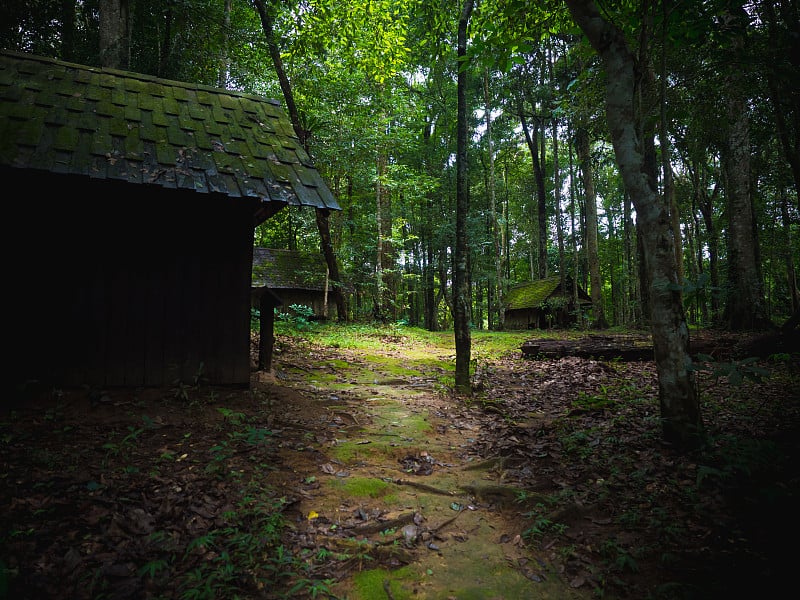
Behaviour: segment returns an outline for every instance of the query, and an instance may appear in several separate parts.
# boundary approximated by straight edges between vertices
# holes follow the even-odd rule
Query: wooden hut
[[[278,102],[251,95],[116,70],[81,65],[6,51],[0,53],[0,167],[7,204],[7,230],[4,240],[8,360],[14,385],[35,381],[55,386],[158,386],[193,381],[199,377],[211,384],[250,385],[250,298],[254,227],[290,203],[325,210],[340,208],[300,144]]]
[[[591,297],[578,285],[578,307],[575,306],[572,280],[569,276],[565,278],[565,290],[561,286],[561,279],[558,274],[539,280],[521,283],[514,286],[507,293],[505,300],[504,325],[506,329],[542,329],[554,327],[561,328],[566,327],[576,322],[576,310],[587,310],[591,305]]]
[[[253,263],[252,284],[254,291],[269,289],[280,298],[282,309],[290,313],[292,305],[308,306],[312,311],[315,319],[337,318],[337,308],[331,291],[332,283],[329,278],[324,257],[319,254],[283,249],[256,247],[253,254]]]

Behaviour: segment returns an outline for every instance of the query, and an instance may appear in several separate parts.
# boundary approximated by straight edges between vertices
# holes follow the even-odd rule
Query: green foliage
[[[559,536],[565,533],[567,529],[566,524],[555,522],[547,516],[548,506],[542,503],[537,503],[533,510],[525,515],[526,518],[533,519],[531,524],[523,531],[522,536],[527,539],[535,541],[540,541],[544,536],[549,534]]]
[[[609,539],[602,544],[600,551],[602,555],[612,571],[621,572],[627,571],[634,573],[638,572],[639,566],[636,560],[629,550],[620,545],[616,540]]]
[[[593,411],[604,410],[613,407],[616,401],[613,397],[609,395],[609,389],[604,385],[600,385],[601,390],[599,394],[591,395],[583,391],[579,392],[578,396],[572,403],[573,408],[583,410]]]
[[[704,458],[703,463],[698,465],[696,484],[698,489],[710,482],[727,485],[740,483],[746,481],[750,484],[755,476],[759,473],[779,468],[782,459],[773,441],[753,439],[734,435],[726,435],[711,438],[709,442],[711,450]]]
[[[696,355],[699,362],[694,364],[693,368],[697,371],[709,373],[714,380],[717,380],[724,377],[731,385],[739,386],[746,380],[750,380],[758,383],[762,382],[763,378],[770,376],[770,371],[762,367],[758,366],[759,357],[748,357],[740,360],[724,361],[716,361],[713,357],[703,354]]]
[[[104,444],[102,448],[106,450],[106,458],[104,462],[107,463],[110,457],[116,457],[130,453],[135,446],[140,435],[145,430],[142,428],[138,428],[131,425],[127,427],[128,433],[122,437],[121,441],[111,441]]]
[[[314,311],[312,307],[305,305],[293,304],[289,306],[290,312],[280,312],[276,309],[276,316],[277,320],[288,324],[297,331],[305,331],[313,328],[317,324],[313,319],[314,315]]]

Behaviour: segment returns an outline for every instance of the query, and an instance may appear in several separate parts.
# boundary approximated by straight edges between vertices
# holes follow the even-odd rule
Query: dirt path
[[[294,543],[311,555],[334,558],[323,567],[340,582],[331,588],[341,599],[360,600],[417,598],[422,599],[575,599],[589,597],[586,590],[574,590],[553,567],[527,547],[519,535],[522,515],[536,500],[536,495],[505,484],[497,464],[481,461],[474,450],[479,424],[478,415],[444,392],[436,379],[444,374],[435,363],[449,358],[443,354],[419,354],[402,359],[389,348],[369,356],[340,348],[329,356],[315,355],[313,372],[289,358],[277,360],[274,374],[262,374],[255,387],[271,397],[276,435],[285,437],[275,484],[294,496],[290,513],[295,527]]]
[[[655,365],[567,357],[544,360],[518,357],[522,336],[475,335],[476,391],[469,404],[450,395],[453,360],[451,335],[354,328],[278,338],[274,374],[255,374],[251,389],[214,388],[196,380],[161,389],[25,389],[0,415],[0,599],[225,600],[236,598],[369,600],[466,599],[705,598],[780,596],[795,572],[790,549],[800,533],[796,508],[800,490],[800,405],[797,354],[779,353],[753,364],[750,360],[715,365],[728,369],[727,381],[715,371],[699,371],[708,444],[700,453],[682,456],[660,443]]]

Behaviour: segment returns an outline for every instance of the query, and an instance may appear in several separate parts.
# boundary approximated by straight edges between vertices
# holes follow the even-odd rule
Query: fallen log
[[[521,347],[523,357],[535,359],[561,358],[568,356],[608,361],[616,360],[625,361],[654,361],[654,352],[651,339],[649,335],[626,334],[624,335],[590,335],[576,339],[534,339],[524,342]],[[708,331],[706,332],[691,332],[689,342],[690,354],[696,361],[698,356],[710,356],[714,361],[740,359],[752,356],[767,357],[775,353],[800,353],[800,336],[793,333],[769,332],[760,334]]]
[[[654,359],[652,346],[649,342],[637,338],[604,336],[589,336],[581,339],[571,340],[540,339],[525,341],[521,348],[523,356],[530,358],[559,358],[570,356],[600,360],[619,360],[627,362],[638,361],[649,361]]]

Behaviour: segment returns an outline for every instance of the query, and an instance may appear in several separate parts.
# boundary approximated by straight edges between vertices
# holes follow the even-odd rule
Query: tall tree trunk
[[[699,174],[702,167],[698,164],[696,170],[698,180],[694,183],[698,196],[698,206],[704,221],[707,239],[709,256],[709,267],[711,291],[711,299],[710,303],[711,313],[711,324],[718,325],[721,319],[720,277],[719,260],[719,232],[713,218],[713,207],[718,198],[720,187],[717,183],[709,197],[704,184],[704,177],[702,180]]]
[[[127,69],[129,57],[129,11],[128,0],[104,0],[100,6],[100,25],[99,30],[100,46],[99,50],[101,66],[118,69]]]
[[[666,42],[662,45],[660,71],[659,96],[659,139],[661,150],[664,204],[669,207],[676,258],[676,264],[677,276],[679,283],[683,284],[684,276],[681,227],[680,226],[680,214],[675,192],[673,172],[671,164],[671,147],[669,127],[667,116],[667,46]],[[670,0],[662,0],[663,21],[662,19],[662,39],[666,41],[668,33],[667,29],[670,7]]]
[[[383,310],[382,319],[388,322],[395,322],[397,318],[397,295],[398,279],[392,227],[393,221],[392,192],[388,187],[383,185],[386,176],[389,159],[387,154],[379,149],[380,155],[378,159],[379,167],[378,181],[379,185],[381,218],[378,224],[379,229],[381,270],[383,285],[383,296],[381,300],[381,305]]]
[[[430,331],[438,331],[438,325],[435,282],[435,257],[433,236],[434,208],[433,192],[428,191],[425,196],[425,203],[423,211],[423,223],[421,229],[423,238],[420,243],[424,250],[422,271],[423,287],[423,317],[424,327]],[[423,160],[426,173],[433,174],[434,168],[427,158],[430,154],[427,150],[431,144],[432,118],[426,118],[423,130],[423,142],[426,149]]]
[[[61,0],[61,58],[66,61],[74,62],[75,54],[75,14],[76,0]]]
[[[767,65],[766,72],[777,132],[785,156],[790,166],[793,177],[798,210],[800,208],[800,93],[797,89],[796,74],[800,68],[800,15],[795,2],[783,2],[780,13],[781,22],[777,18],[774,2],[764,1],[757,5],[764,11],[769,33],[769,47],[774,55]],[[778,27],[782,21],[783,28]]]
[[[733,45],[734,57],[739,56],[727,77],[727,130],[722,155],[729,227],[727,231],[728,265],[728,283],[725,314],[725,319],[731,330],[756,330],[768,327],[763,290],[757,258],[758,253],[751,190],[750,138],[749,129],[748,100],[742,88],[745,82],[741,70],[744,66],[743,54],[748,16],[740,5],[730,15],[730,27],[735,28]]]
[[[646,171],[644,147],[637,131],[637,118],[634,103],[636,84],[636,65],[621,29],[603,18],[593,0],[566,0],[572,16],[600,57],[606,72],[607,118],[617,161],[626,188],[636,209],[638,220],[642,225],[644,254],[651,279],[650,288],[652,305],[651,326],[659,385],[660,412],[664,440],[683,450],[695,449],[702,443],[702,423],[689,348],[689,336],[680,296],[677,292],[676,266],[668,212],[660,202],[657,191]]]
[[[383,271],[385,261],[384,240],[384,212],[383,208],[384,194],[383,179],[386,167],[385,162],[385,155],[379,152],[376,164],[376,183],[375,187],[376,209],[376,232],[377,240],[376,245],[375,270],[376,287],[373,312],[374,318],[380,322],[385,322],[387,318],[384,303],[386,296],[386,286]]]
[[[556,223],[560,283],[562,292],[566,292],[566,262],[564,236],[561,207],[561,188],[562,184],[559,166],[558,120],[553,120],[553,166],[554,198],[555,208],[554,212]]]
[[[577,241],[578,237],[576,227],[576,186],[577,188],[574,167],[572,145],[568,143],[569,151],[569,179],[570,183],[569,187],[570,199],[569,209],[570,215],[571,244],[572,258],[572,298],[577,314],[577,319],[579,326],[583,326],[584,322],[583,316],[579,301],[578,286],[579,257]]]
[[[634,269],[636,264],[633,242],[633,238],[635,234],[635,229],[632,220],[630,194],[624,193],[623,206],[624,270],[627,297],[626,312],[627,317],[625,323],[638,325],[642,322],[640,297],[637,291],[637,282],[639,278],[634,276]]]
[[[159,50],[158,65],[158,76],[165,76],[168,72],[171,56],[172,42],[172,31],[174,3],[168,3],[163,8],[163,28],[161,31],[161,45]]]
[[[470,294],[467,269],[468,240],[467,221],[469,205],[468,170],[467,154],[468,142],[468,112],[466,99],[467,71],[466,51],[467,47],[467,29],[473,6],[473,0],[465,0],[458,23],[457,46],[458,67],[457,84],[457,142],[456,165],[457,172],[456,191],[456,230],[454,272],[454,290],[453,297],[455,346],[456,354],[455,387],[458,392],[464,394],[471,394],[470,368],[471,356],[471,337],[469,323]]]
[[[492,136],[492,122],[488,71],[484,70],[483,80],[484,84],[484,98],[487,147],[489,163],[488,188],[490,207],[492,237],[495,251],[494,263],[495,269],[495,285],[494,289],[495,307],[497,318],[497,329],[504,330],[504,279],[503,275],[504,267],[504,262],[501,221],[498,217],[496,198],[496,179],[494,150]],[[490,300],[492,296],[490,292],[489,296]]]
[[[791,221],[789,213],[787,196],[785,190],[781,191],[781,208],[782,224],[786,243],[784,250],[785,254],[787,277],[787,284],[790,295],[792,313],[797,312],[800,307],[800,291],[798,291],[797,279],[793,256],[793,242],[791,228]]]
[[[309,132],[303,128],[293,94],[291,83],[284,68],[280,50],[274,36],[272,11],[268,10],[263,0],[252,0],[255,6],[260,18],[272,61],[277,75],[294,131],[307,154],[311,156],[309,145]],[[326,262],[330,279],[333,287],[332,291],[337,308],[337,316],[339,321],[345,321],[349,318],[338,265],[331,241],[329,213],[329,209],[316,208],[316,223],[319,231],[321,251]]]
[[[598,219],[596,201],[596,196],[593,179],[593,170],[591,161],[590,142],[587,130],[583,127],[579,127],[576,131],[576,150],[581,171],[585,200],[586,224],[586,240],[588,264],[590,276],[590,296],[592,300],[593,316],[592,328],[601,329],[608,328],[608,322],[605,316],[600,269],[598,235]]]
[[[536,278],[545,278],[547,274],[547,225],[546,202],[546,193],[544,173],[539,154],[539,135],[540,127],[538,119],[534,117],[532,132],[529,126],[521,105],[519,106],[519,116],[528,147],[531,155],[536,187],[537,200],[536,205],[537,240],[536,253]]]
[[[229,34],[231,22],[231,4],[232,0],[224,0],[223,15],[223,47],[221,51],[219,71],[217,79],[218,81],[218,87],[223,88],[227,87],[228,74],[230,63],[227,49],[229,42]]]

